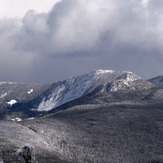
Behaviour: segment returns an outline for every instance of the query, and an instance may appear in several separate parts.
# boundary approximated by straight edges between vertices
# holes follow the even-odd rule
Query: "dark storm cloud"
[[[0,63],[1,74],[3,74],[0,79],[5,81],[5,78],[12,80],[38,82],[46,82],[64,78],[71,75],[75,75],[94,70],[99,68],[121,70],[127,70],[132,71],[142,76],[147,77],[163,74],[163,28],[163,5],[162,0],[128,0],[124,1],[120,0],[67,0],[63,0],[56,4],[49,13],[43,13],[39,14],[32,10],[28,11],[24,18],[21,20],[0,20]]]

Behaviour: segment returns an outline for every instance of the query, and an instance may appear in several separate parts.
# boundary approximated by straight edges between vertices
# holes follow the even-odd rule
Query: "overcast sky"
[[[0,81],[33,82],[46,83],[58,80],[62,80],[70,76],[78,75],[98,69],[127,70],[133,72],[139,76],[146,78],[154,77],[158,75],[163,75],[163,0],[76,0],[23,0],[0,0]]]

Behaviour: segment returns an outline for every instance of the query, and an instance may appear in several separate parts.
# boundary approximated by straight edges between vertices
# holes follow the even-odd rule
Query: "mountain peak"
[[[94,71],[80,76],[67,78],[66,80],[62,81],[61,80],[58,84],[54,84],[54,86],[52,92],[47,97],[42,99],[42,101],[37,109],[37,111],[48,111],[61,105],[71,101],[89,93],[94,92],[98,93],[97,92],[101,93],[105,91],[115,91],[131,89],[136,89],[136,85],[131,83],[141,78],[130,72],[124,71],[119,71],[107,70],[99,69]],[[101,87],[101,89],[100,90],[97,88]],[[99,91],[96,90],[98,89]]]
[[[123,74],[118,77],[121,79],[126,79],[128,81],[133,81],[141,79],[140,77],[139,77],[133,73],[128,71],[124,71],[121,73]]]

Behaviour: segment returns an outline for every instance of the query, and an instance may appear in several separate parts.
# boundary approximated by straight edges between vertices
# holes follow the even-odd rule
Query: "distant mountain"
[[[1,82],[0,85],[0,114],[1,112],[0,118],[5,119],[18,121],[22,120],[18,118],[26,118],[41,115],[45,112],[49,111],[62,105],[82,97],[85,96],[94,96],[100,94],[123,91],[130,91],[147,90],[155,86],[152,83],[144,80],[139,77],[131,72],[125,71],[101,70],[97,70],[86,74],[75,77],[71,77],[63,81],[57,81],[53,83],[49,84],[29,84],[23,83]]]
[[[163,76],[159,76],[148,80],[150,82],[155,84],[156,85],[161,84],[159,83],[163,83]]]
[[[98,70],[81,76],[68,78],[68,79],[61,82],[55,83],[53,84],[53,88],[51,93],[44,97],[42,101],[39,105],[37,109],[37,111],[48,111],[61,105],[76,99],[84,95],[90,94],[94,94],[106,92],[112,92],[124,90],[128,90],[147,89],[153,86],[152,85],[152,84],[148,82],[143,80],[134,74],[130,72],[122,71],[102,70]]]

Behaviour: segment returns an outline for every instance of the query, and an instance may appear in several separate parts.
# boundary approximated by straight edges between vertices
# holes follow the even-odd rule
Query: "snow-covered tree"
[[[20,148],[17,152],[19,159],[24,161],[26,163],[37,163],[35,155],[34,147],[33,146],[29,144],[25,144],[22,148]]]
[[[4,163],[4,162],[0,157],[0,163]]]

